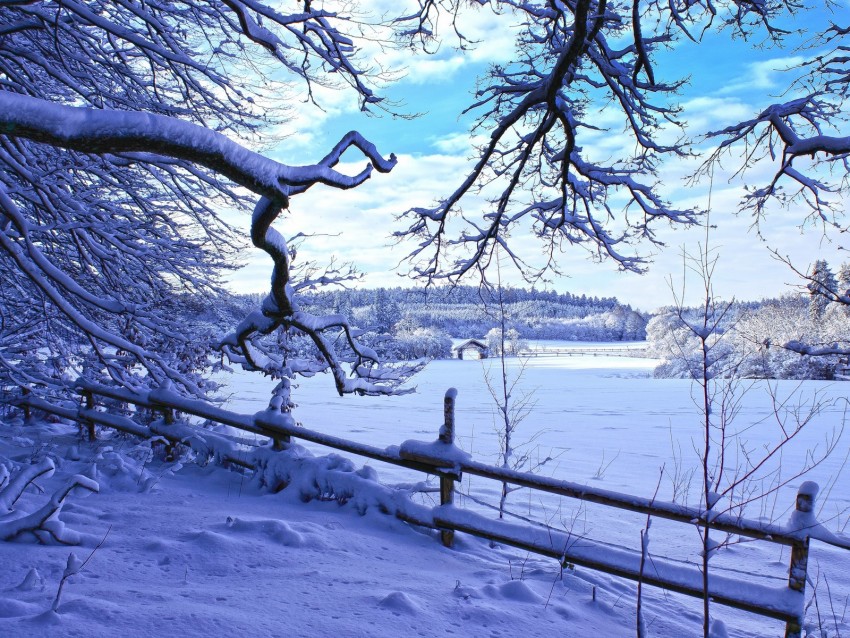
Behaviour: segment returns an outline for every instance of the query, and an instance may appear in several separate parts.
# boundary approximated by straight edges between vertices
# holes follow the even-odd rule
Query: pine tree
[[[821,320],[827,307],[838,288],[838,283],[826,260],[817,260],[812,269],[809,279],[809,283],[807,287],[810,293],[809,314],[811,319],[817,322]]]
[[[839,269],[838,278],[838,283],[839,287],[837,292],[846,297],[850,297],[850,261],[849,261],[842,264]]]
[[[394,328],[401,318],[401,310],[394,296],[394,291],[380,288],[375,291],[374,312],[374,327],[380,333],[385,334],[389,334],[393,333]]]

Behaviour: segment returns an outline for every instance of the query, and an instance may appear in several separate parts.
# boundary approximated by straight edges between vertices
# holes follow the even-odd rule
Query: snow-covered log
[[[97,482],[83,475],[73,475],[63,487],[54,492],[48,501],[38,509],[28,514],[21,515],[12,510],[12,506],[18,501],[24,490],[40,477],[51,475],[55,469],[52,461],[46,458],[43,462],[23,467],[6,488],[0,490],[0,541],[11,541],[30,535],[43,544],[60,544],[71,545],[78,544],[81,539],[79,533],[66,527],[63,521],[59,520],[59,515],[68,496],[77,488],[95,492],[100,490]]]
[[[37,479],[43,477],[50,477],[56,469],[52,459],[46,458],[38,463],[28,465],[18,472],[10,482],[4,487],[0,481],[0,517],[1,516],[12,510],[15,504],[27,488]]]

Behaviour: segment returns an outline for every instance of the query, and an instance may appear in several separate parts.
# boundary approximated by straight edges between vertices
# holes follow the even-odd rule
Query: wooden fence
[[[554,348],[532,349],[522,350],[517,353],[517,356],[524,358],[576,356],[588,356],[644,358],[648,356],[645,348],[622,348],[576,347],[574,348]]]
[[[276,449],[282,449],[295,438],[440,477],[440,506],[432,508],[430,516],[413,515],[400,509],[394,515],[410,523],[438,530],[443,544],[451,548],[456,530],[559,560],[561,565],[577,565],[699,598],[707,596],[717,603],[786,622],[785,638],[801,638],[810,538],[810,529],[796,530],[726,514],[717,514],[689,506],[610,491],[477,462],[454,446],[456,390],[447,391],[444,401],[444,421],[436,442],[408,441],[398,447],[383,449],[292,425],[292,420],[272,412],[243,415],[224,410],[199,400],[189,400],[165,389],[141,393],[84,383],[79,386],[81,399],[77,407],[58,406],[27,392],[16,403],[24,410],[39,410],[78,422],[92,440],[96,438],[96,424],[146,438],[159,437],[173,444],[185,443],[198,429],[176,421],[175,411],[271,438]],[[777,588],[750,582],[742,588],[740,581],[712,572],[706,592],[699,567],[669,562],[656,556],[644,564],[639,552],[615,548],[565,532],[491,519],[453,506],[455,485],[463,473],[585,501],[791,547],[788,586]],[[97,406],[96,398],[159,412],[162,418],[146,426],[128,417],[110,413]],[[813,511],[816,491],[809,482],[797,495],[796,508],[803,519]],[[219,454],[222,461],[253,470],[255,466],[242,454]],[[844,549],[850,549],[850,539],[832,536],[817,539]]]

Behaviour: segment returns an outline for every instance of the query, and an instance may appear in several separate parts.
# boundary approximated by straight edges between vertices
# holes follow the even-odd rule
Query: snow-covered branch
[[[690,225],[699,219],[696,210],[675,208],[657,192],[655,169],[663,156],[683,157],[689,153],[684,143],[664,143],[658,132],[661,122],[676,125],[677,108],[665,102],[681,83],[656,81],[652,66],[652,52],[675,37],[671,30],[651,26],[661,4],[645,8],[592,0],[580,0],[544,7],[523,2],[479,3],[510,12],[523,23],[517,42],[520,57],[510,65],[493,67],[466,111],[479,113],[475,130],[485,134],[471,169],[458,187],[434,207],[414,207],[406,213],[412,223],[396,237],[416,239],[414,273],[427,277],[459,278],[471,270],[485,270],[499,246],[529,279],[537,277],[547,270],[557,270],[555,254],[569,245],[585,245],[598,256],[611,258],[624,270],[643,271],[646,260],[626,246],[639,240],[656,241],[651,225],[662,220]],[[595,148],[606,132],[594,119],[594,99],[615,104],[619,128],[626,132],[613,161]],[[531,264],[526,256],[512,250],[510,237],[530,231],[544,244],[544,263]],[[452,13],[458,9],[454,2],[421,2],[421,11],[412,17],[424,30],[440,9]],[[483,195],[490,203],[479,219],[461,213],[461,205],[476,195]],[[631,35],[634,41],[621,49],[620,42]]]
[[[274,261],[271,290],[259,310],[252,313],[237,327],[236,331],[223,340],[221,346],[233,361],[241,363],[248,368],[264,372],[282,380],[276,392],[275,403],[286,413],[293,406],[290,397],[290,378],[298,374],[310,376],[324,370],[331,371],[338,394],[352,393],[373,395],[401,393],[398,386],[422,368],[422,362],[383,366],[374,351],[358,342],[348,320],[340,315],[315,316],[299,309],[292,283],[291,253],[285,238],[271,226],[285,205],[279,200],[264,197],[256,204],[252,225],[252,240],[255,246],[265,251]],[[288,354],[286,344],[278,342],[272,349],[265,348],[254,338],[272,333],[278,328],[286,335],[292,328],[308,336],[319,353],[312,361]],[[340,356],[334,343],[341,336],[343,345],[351,354],[347,361]],[[328,338],[327,334],[334,334],[333,340]],[[348,364],[348,371],[343,366],[343,362]]]
[[[826,227],[845,227],[840,218],[842,206],[836,195],[847,192],[850,169],[850,136],[847,129],[848,119],[846,109],[847,85],[850,80],[849,29],[833,25],[809,45],[819,51],[805,62],[792,69],[798,76],[791,88],[793,99],[772,104],[750,119],[709,133],[706,138],[719,141],[718,148],[707,162],[706,167],[718,162],[726,153],[743,152],[742,173],[759,161],[770,162],[776,167],[770,182],[750,189],[742,203],[760,223],[771,201],[787,204],[800,200]]]
[[[294,100],[318,101],[313,87],[349,89],[365,108],[388,108],[374,90],[384,78],[360,56],[361,43],[386,36],[383,20],[357,14],[351,6],[310,7],[309,2],[292,12],[257,0],[215,0],[211,2],[135,3],[104,0],[65,0],[36,2],[3,2],[0,26],[0,377],[13,383],[63,389],[78,374],[131,386],[174,384],[182,391],[201,396],[213,388],[202,372],[216,365],[214,347],[220,338],[209,327],[185,321],[178,309],[222,303],[221,275],[232,269],[245,242],[244,234],[223,220],[222,211],[246,207],[265,197],[286,209],[291,198],[317,184],[344,189],[357,187],[375,170],[387,172],[396,164],[355,131],[344,136],[333,148],[320,150],[303,165],[285,165],[256,151],[259,142],[269,149]],[[366,166],[349,174],[337,169],[344,153],[362,152]],[[276,297],[284,315],[293,292],[311,284],[284,275],[290,290]],[[276,215],[259,221],[251,236],[263,238]]]
[[[802,355],[817,356],[828,356],[832,355],[843,356],[850,356],[850,347],[834,343],[826,345],[813,345],[794,340],[786,342],[781,346],[784,348]]]
[[[356,187],[368,178],[374,168],[383,172],[389,172],[395,164],[395,156],[384,159],[373,145],[356,132],[349,132],[324,159],[314,165],[288,166],[251,151],[221,134],[193,123],[155,114],[74,107],[56,104],[44,100],[7,92],[0,92],[0,128],[8,137],[29,139],[33,141],[94,154],[116,154],[141,151],[176,158],[206,167],[259,194],[275,198],[285,198],[319,183],[343,189]],[[333,169],[344,151],[351,147],[358,147],[371,161],[360,173],[350,177]]]
[[[596,258],[610,258],[622,269],[640,271],[646,267],[645,255],[634,243],[659,243],[654,228],[659,224],[698,224],[700,210],[675,205],[665,199],[658,170],[664,163],[691,156],[692,148],[675,99],[686,78],[662,74],[655,64],[657,52],[685,38],[699,43],[708,32],[720,31],[756,46],[781,45],[791,33],[786,24],[809,7],[799,0],[754,2],[744,0],[691,2],[579,0],[556,3],[530,3],[519,0],[477,0],[475,7],[501,13],[516,31],[516,55],[512,62],[493,65],[465,112],[478,114],[472,131],[479,136],[468,171],[451,193],[432,206],[415,206],[406,213],[409,225],[395,236],[413,240],[413,274],[426,277],[457,279],[472,270],[486,270],[497,247],[532,281],[549,270],[557,272],[557,253],[573,245],[583,246]],[[780,163],[772,184],[752,190],[744,204],[760,213],[767,200],[781,196],[781,182],[791,181],[825,222],[836,223],[828,206],[829,195],[846,187],[848,139],[844,130],[847,72],[847,29],[833,25],[813,47],[834,46],[831,54],[818,53],[798,87],[809,97],[770,107],[754,119],[711,134],[725,139],[714,160],[731,148],[745,148],[742,169],[768,154]],[[453,25],[460,49],[476,45],[457,26],[463,3],[453,0],[419,0],[417,9],[406,16],[406,37],[429,44],[440,39],[437,26]],[[826,182],[815,165],[804,166],[803,159],[816,155],[838,169],[840,186]],[[537,237],[543,248],[536,262],[513,246],[530,233]]]
[[[53,462],[48,458],[39,463],[24,466],[4,488],[0,482],[0,539],[4,541],[14,540],[30,534],[43,544],[76,544],[80,542],[79,534],[66,528],[58,516],[69,494],[77,488],[95,492],[100,489],[96,481],[81,475],[72,476],[63,487],[57,490],[43,506],[28,514],[19,514],[12,509],[23,493],[25,489],[34,484],[35,479],[52,475],[55,468]]]

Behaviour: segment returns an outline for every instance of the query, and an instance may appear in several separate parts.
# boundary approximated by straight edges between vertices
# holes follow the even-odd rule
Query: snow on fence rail
[[[645,347],[639,348],[622,347],[618,348],[594,347],[567,347],[565,348],[533,348],[521,350],[516,355],[522,358],[528,358],[547,357],[554,356],[558,357],[565,356],[591,356],[639,358],[646,358],[649,356]]]
[[[383,449],[293,425],[290,415],[268,410],[252,415],[237,414],[163,389],[143,393],[80,382],[81,402],[76,407],[58,406],[27,392],[15,403],[28,413],[33,408],[81,423],[92,441],[96,438],[95,424],[147,438],[161,438],[170,444],[184,444],[200,454],[248,469],[261,469],[239,449],[242,443],[229,436],[191,426],[175,419],[175,411],[271,438],[274,450],[284,450],[294,437],[356,455],[439,476],[441,505],[433,508],[384,502],[380,506],[404,521],[438,530],[443,544],[451,548],[456,530],[559,560],[562,566],[569,563],[699,598],[708,595],[714,602],[786,622],[786,638],[800,638],[802,629],[810,538],[850,550],[850,539],[832,534],[820,526],[813,514],[817,485],[807,481],[799,489],[795,511],[788,526],[764,523],[669,502],[664,502],[479,463],[454,445],[454,408],[457,391],[450,389],[444,398],[444,420],[436,442],[410,441]],[[454,485],[464,473],[586,501],[792,547],[787,586],[778,588],[740,581],[714,573],[710,574],[707,593],[703,587],[702,573],[696,568],[655,558],[641,567],[640,552],[610,547],[570,533],[490,519],[454,506]],[[96,407],[95,396],[161,413],[163,417],[145,426],[126,416],[111,414]]]

